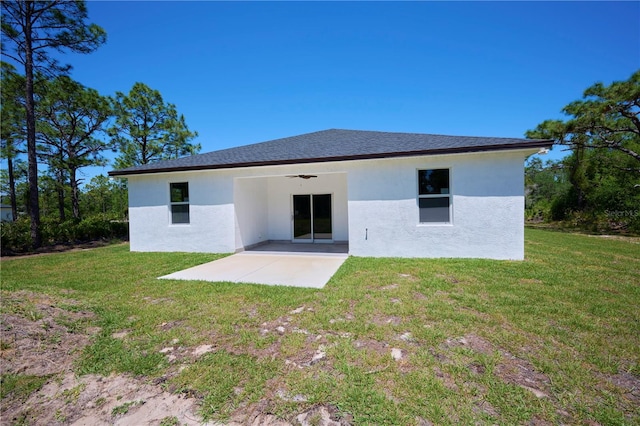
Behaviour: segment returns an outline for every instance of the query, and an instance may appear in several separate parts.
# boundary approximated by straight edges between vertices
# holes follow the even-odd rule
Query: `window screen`
[[[425,170],[418,170],[418,196],[419,218],[419,223],[451,223],[451,204],[452,200],[450,192],[450,169],[427,169]]]
[[[189,192],[188,183],[170,183],[171,219],[171,224],[186,224],[190,223],[189,210]]]

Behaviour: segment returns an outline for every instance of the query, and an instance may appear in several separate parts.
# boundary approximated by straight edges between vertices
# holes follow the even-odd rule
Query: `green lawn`
[[[64,325],[78,333],[89,327],[101,327],[74,366],[78,374],[128,373],[163,382],[167,389],[201,397],[204,417],[225,420],[237,410],[255,406],[288,419],[316,405],[328,406],[354,424],[418,424],[426,420],[435,424],[640,424],[640,242],[527,229],[525,261],[378,259],[350,257],[323,290],[215,283],[156,280],[160,276],[219,257],[215,255],[175,253],[130,253],[126,244],[92,250],[2,261],[2,311],[35,319],[39,316],[29,299],[46,296],[64,309],[94,311],[96,318],[77,324],[69,321]],[[214,351],[197,358],[191,352],[203,343],[213,345]],[[20,388],[19,373],[4,376],[2,384]],[[43,384],[31,376],[23,378],[30,391]],[[174,360],[159,351],[174,346]],[[126,332],[123,338],[112,337],[117,332]],[[392,358],[392,348],[403,357]]]

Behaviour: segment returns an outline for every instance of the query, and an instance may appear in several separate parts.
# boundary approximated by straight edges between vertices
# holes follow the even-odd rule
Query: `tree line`
[[[80,172],[84,167],[108,164],[105,152],[114,151],[116,169],[197,153],[201,146],[192,142],[197,135],[188,126],[173,104],[165,102],[159,92],[138,81],[128,92],[116,92],[115,96],[106,96],[70,78],[70,65],[59,63],[55,54],[59,52],[92,53],[107,41],[106,31],[94,23],[89,23],[86,2],[57,0],[37,1],[1,1],[2,54],[12,62],[1,62],[1,155],[7,166],[1,173],[2,193],[6,195],[17,224],[2,226],[2,245],[33,249],[61,239],[88,238],[108,232],[106,222],[127,217],[126,183],[101,176],[84,183]],[[526,137],[550,139],[570,152],[563,160],[542,162],[539,158],[529,161],[525,169],[526,214],[529,220],[557,221],[581,228],[640,232],[640,71],[635,71],[628,80],[605,85],[599,82],[586,89],[582,98],[563,108],[566,120],[546,120],[526,133]]]
[[[525,168],[526,210],[527,218],[531,220],[556,222],[576,228],[597,232],[608,232],[612,231],[640,233],[640,71],[635,71],[628,80],[614,82],[607,86],[602,83],[596,83],[585,90],[582,99],[574,101],[563,108],[562,112],[568,117],[564,120],[546,120],[525,134],[528,138],[552,138],[555,142],[570,153],[562,160],[542,162],[538,157],[529,161]]]
[[[92,53],[107,41],[106,32],[96,24],[89,23],[85,1],[52,0],[48,1],[2,1],[1,29],[3,37],[2,54],[13,63],[1,62],[1,142],[0,153],[8,167],[2,170],[3,193],[8,198],[14,218],[28,217],[28,246],[33,249],[51,241],[51,237],[43,241],[42,218],[52,224],[53,217],[58,224],[70,222],[77,225],[95,215],[109,213],[115,217],[126,214],[126,182],[111,182],[104,176],[97,177],[83,187],[83,180],[79,171],[85,167],[107,165],[105,152],[116,152],[115,168],[123,168],[197,153],[201,146],[192,142],[198,133],[189,129],[183,115],[178,114],[175,105],[165,102],[159,92],[138,81],[127,93],[116,92],[115,96],[104,96],[70,77],[71,66],[60,64],[53,54],[60,52]],[[101,196],[101,206],[86,202]],[[3,249],[6,234],[13,230],[3,225]]]

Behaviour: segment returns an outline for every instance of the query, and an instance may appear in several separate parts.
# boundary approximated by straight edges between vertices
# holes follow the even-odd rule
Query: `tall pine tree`
[[[124,168],[197,153],[200,149],[200,145],[189,142],[197,136],[197,132],[193,132],[188,129],[183,115],[178,115],[175,105],[165,103],[159,91],[150,88],[144,84],[137,82],[128,94],[117,92],[115,106],[116,121],[113,127],[109,129],[113,141],[119,148],[120,154],[115,163],[116,168]]]
[[[38,174],[36,148],[36,116],[34,96],[34,74],[36,70],[56,74],[67,71],[70,66],[61,66],[50,54],[54,49],[61,52],[68,51],[83,53],[91,53],[107,40],[105,31],[97,25],[86,23],[88,15],[85,1],[78,0],[72,1],[58,0],[38,1],[6,0],[1,2],[2,11],[1,26],[3,38],[2,53],[24,67],[26,130],[29,188],[29,212],[31,219],[31,238],[33,247],[39,247],[42,243],[40,228],[40,214],[38,192]]]

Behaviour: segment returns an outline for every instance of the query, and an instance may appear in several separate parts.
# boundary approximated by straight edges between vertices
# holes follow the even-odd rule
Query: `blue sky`
[[[105,28],[109,41],[90,55],[65,55],[62,59],[73,65],[73,78],[105,95],[128,91],[137,80],[161,92],[166,101],[175,104],[191,129],[197,131],[204,152],[331,128],[489,136],[519,137],[546,118],[561,118],[560,108],[581,96],[585,88],[597,81],[625,80],[640,67],[640,2],[203,2],[95,2],[88,2],[89,20]],[[105,173],[111,166],[88,173]],[[550,158],[559,156],[555,149]]]

